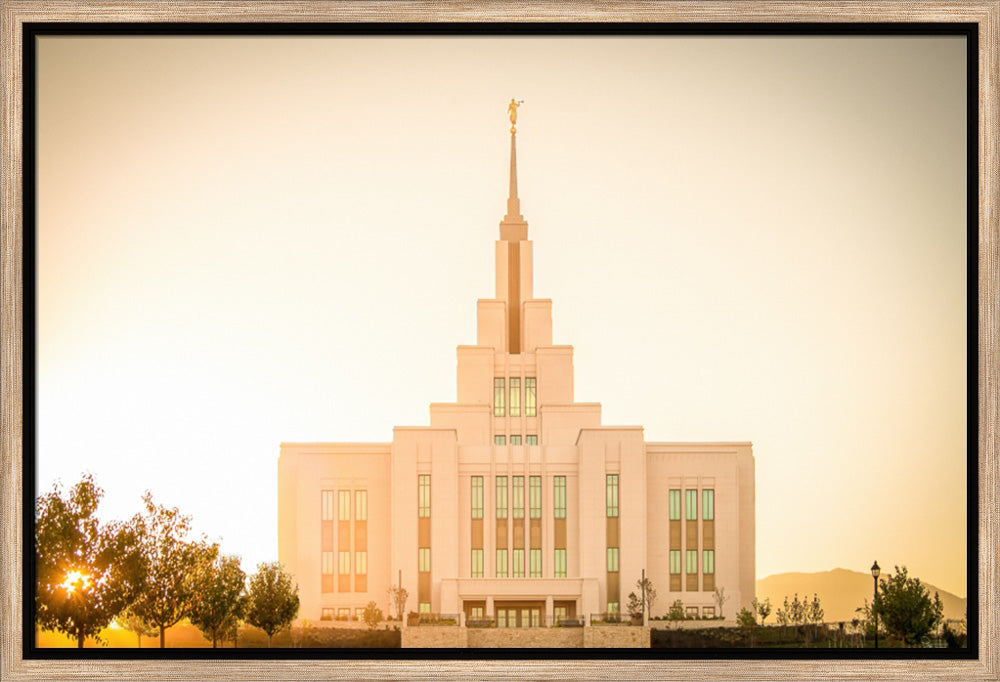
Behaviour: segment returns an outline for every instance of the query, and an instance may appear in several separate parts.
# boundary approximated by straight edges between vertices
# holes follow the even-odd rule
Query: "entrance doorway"
[[[542,618],[545,606],[544,602],[536,601],[524,602],[495,602],[496,622],[498,628],[540,627],[543,625]]]

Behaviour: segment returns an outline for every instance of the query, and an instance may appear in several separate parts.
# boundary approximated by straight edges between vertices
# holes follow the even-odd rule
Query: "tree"
[[[725,602],[729,600],[729,597],[725,595],[725,587],[723,587],[714,589],[714,599],[718,608],[718,613],[720,617],[724,617],[723,610]]]
[[[203,537],[200,541],[187,541],[190,530],[190,517],[181,515],[178,509],[154,504],[151,493],[147,491],[143,496],[146,512],[141,518],[142,550],[147,565],[146,580],[141,593],[132,607],[134,613],[159,629],[161,649],[165,647],[165,630],[189,615],[197,590],[199,576],[204,566],[215,560],[218,552],[217,545],[208,543]]]
[[[651,613],[657,596],[657,593],[650,579],[648,578],[642,578],[636,581],[636,587],[639,592],[640,601],[644,599],[646,612]]]
[[[754,636],[757,625],[754,612],[743,607],[737,615],[737,624],[747,635],[751,646],[754,646],[755,641]]]
[[[201,567],[196,582],[196,592],[191,604],[189,616],[192,623],[201,630],[206,638],[212,641],[213,648],[217,647],[217,641],[229,631],[238,618],[241,602],[240,598],[245,588],[245,573],[241,570],[239,556],[222,556]]]
[[[807,620],[816,625],[822,623],[825,613],[817,594],[815,592],[813,598],[806,609],[806,616]]]
[[[394,609],[398,620],[402,621],[408,596],[408,591],[400,585],[393,585],[388,590],[391,605]]]
[[[141,641],[143,636],[150,637],[154,636],[159,632],[155,625],[150,624],[132,612],[128,607],[124,612],[115,619],[120,627],[137,635],[137,646],[141,649]]]
[[[937,592],[932,600],[928,591],[918,578],[909,578],[906,567],[895,566],[895,574],[881,579],[878,594],[873,605],[873,611],[888,632],[901,638],[904,646],[920,643],[924,638],[938,627],[943,620],[943,606]]]
[[[643,607],[642,600],[637,596],[635,592],[630,592],[628,596],[628,609],[631,616],[641,618],[643,615]]]
[[[368,625],[371,630],[374,630],[383,619],[383,614],[381,610],[377,605],[375,601],[370,601],[367,605],[363,613],[363,620]]]
[[[806,623],[806,605],[804,601],[801,602],[796,592],[789,609],[789,615],[791,622],[797,626]]]
[[[760,616],[760,620],[762,627],[765,623],[766,619],[770,614],[772,610],[772,606],[769,597],[762,602],[760,602],[756,597],[751,601],[752,609]]]
[[[95,637],[120,614],[133,598],[143,579],[144,568],[135,525],[113,522],[101,526],[95,515],[103,492],[88,473],[64,497],[57,483],[49,493],[37,497],[35,507],[35,595],[36,621],[43,629],[60,631],[76,639],[78,648],[82,648],[86,637]]]
[[[259,564],[257,573],[250,578],[248,591],[249,601],[246,617],[247,622],[263,630],[268,635],[268,647],[270,648],[273,634],[290,625],[297,615],[299,607],[298,586],[293,584],[291,576],[284,572],[278,562]]]
[[[669,621],[674,621],[678,628],[681,620],[682,622],[685,618],[685,612],[682,600],[678,599],[673,602],[673,603],[668,611],[667,617]]]

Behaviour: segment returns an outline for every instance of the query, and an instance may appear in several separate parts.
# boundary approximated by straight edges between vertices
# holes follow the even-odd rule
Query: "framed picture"
[[[996,559],[998,235],[997,6],[983,1],[926,8],[906,3],[695,3],[498,6],[448,3],[431,11],[392,3],[78,5],[3,1],[3,534],[3,651],[4,679],[214,677],[420,676],[727,677],[997,677]],[[66,490],[85,472],[103,489],[101,519],[128,519],[150,499],[191,517],[191,533],[250,573],[278,561],[297,583],[297,626],[271,649],[76,649],[37,644],[28,609],[32,501],[60,482]],[[952,618],[965,598],[972,641],[965,657],[943,650],[725,648],[715,657],[669,639],[664,620],[717,619],[737,632],[737,615],[755,610],[765,576],[846,568],[864,575],[877,557],[885,577],[904,568],[945,593]],[[362,633],[368,619],[404,644],[390,654],[300,648],[308,637],[341,620]],[[516,653],[489,644],[521,637]],[[828,601],[828,621],[849,620]]]

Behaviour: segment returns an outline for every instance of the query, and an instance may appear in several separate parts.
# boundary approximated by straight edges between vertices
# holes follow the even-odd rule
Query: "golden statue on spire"
[[[510,132],[512,133],[516,133],[517,112],[518,107],[524,103],[524,100],[518,101],[512,98],[508,108],[508,112],[510,116],[510,120],[512,125]]]

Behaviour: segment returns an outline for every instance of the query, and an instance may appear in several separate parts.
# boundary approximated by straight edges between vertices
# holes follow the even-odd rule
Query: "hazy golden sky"
[[[195,516],[195,525],[252,565],[276,558],[276,465],[280,441],[390,441],[392,426],[428,423],[428,403],[455,400],[455,345],[475,343],[475,299],[493,297],[493,244],[505,209],[509,144],[506,102],[519,98],[519,188],[535,251],[535,296],[553,299],[554,342],[575,345],[576,400],[601,402],[606,424],[642,424],[648,441],[751,440],[757,467],[757,574],[898,565],[938,586],[965,596],[966,370],[965,41],[957,38],[186,38],[40,39],[38,91],[38,489],[92,471],[107,492],[104,514],[123,518],[138,510],[143,489]]]

